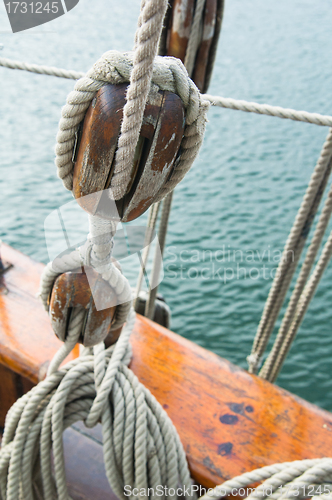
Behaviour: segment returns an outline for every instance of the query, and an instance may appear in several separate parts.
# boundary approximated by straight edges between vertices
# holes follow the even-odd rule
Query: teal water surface
[[[280,255],[327,132],[326,128],[267,117],[213,108],[209,113],[206,137],[198,161],[175,192],[168,236],[161,290],[172,310],[172,329],[184,336],[244,367]],[[332,71],[331,5],[327,0],[249,0],[227,0],[216,65],[208,93],[331,114]],[[48,262],[44,233],[44,221],[51,211],[72,200],[57,177],[54,165],[54,144],[61,107],[74,83],[70,81],[0,68],[0,143],[1,239],[37,260]],[[122,0],[81,0],[78,6],[66,15],[46,25],[15,35],[11,34],[4,7],[0,5],[0,42],[4,44],[3,57],[85,71],[108,49],[131,50],[139,7],[138,1]],[[332,265],[325,274],[278,380],[279,385],[325,408],[332,410],[332,343],[331,339]],[[77,224],[73,231],[84,238],[86,229]],[[135,275],[133,266],[128,274]]]

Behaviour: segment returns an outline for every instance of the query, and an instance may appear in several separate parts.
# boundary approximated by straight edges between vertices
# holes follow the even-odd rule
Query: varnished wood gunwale
[[[186,453],[193,478],[205,487],[211,487],[239,474],[269,464],[299,459],[329,456],[332,445],[332,415],[272,384],[246,372],[227,361],[141,316],[138,316],[131,339],[133,350],[133,358],[130,366],[139,379],[155,396],[167,412],[177,428]],[[11,370],[36,383],[41,370],[61,344],[52,333],[48,316],[35,296],[43,266],[3,244],[2,250],[3,258],[15,265],[2,278],[2,288],[0,294],[0,362]]]

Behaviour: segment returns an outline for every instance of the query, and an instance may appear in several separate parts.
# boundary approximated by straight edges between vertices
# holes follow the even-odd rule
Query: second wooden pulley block
[[[150,207],[159,191],[165,184],[171,175],[180,152],[180,147],[185,125],[185,109],[179,96],[171,92],[165,91],[151,91],[147,102],[131,175],[131,180],[126,193],[122,199],[116,201],[116,211],[112,210],[112,204],[106,190],[110,188],[114,167],[115,156],[123,114],[123,108],[126,102],[126,92],[128,84],[107,84],[100,89],[91,103],[81,127],[75,154],[74,163],[73,193],[79,204],[91,214],[110,219],[115,218],[117,212],[121,221],[130,221],[141,215]]]
[[[198,36],[196,43],[193,65],[188,69],[189,75],[202,93],[206,92],[208,88],[214,63],[221,28],[224,6],[224,0],[205,0],[202,16],[198,30]],[[185,64],[190,39],[192,32],[196,10],[199,2],[196,0],[170,0],[168,9],[165,19],[163,31],[160,46],[160,54],[177,57]]]
[[[107,338],[107,345],[112,345],[118,338],[122,328],[111,332],[112,324],[114,320],[116,308],[116,297],[110,285],[95,271],[91,268],[87,268],[88,275],[80,269],[64,273],[58,276],[55,281],[52,289],[49,301],[49,312],[53,329],[55,333],[60,340],[65,341],[67,336],[72,315],[75,308],[80,308],[85,310],[85,315],[79,340],[85,347],[91,347],[103,341]]]

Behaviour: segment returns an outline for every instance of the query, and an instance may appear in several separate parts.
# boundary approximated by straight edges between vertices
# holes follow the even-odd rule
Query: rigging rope
[[[271,335],[278,315],[283,303],[309,232],[314,217],[316,213],[330,174],[332,165],[331,159],[332,153],[332,129],[330,129],[317,163],[288,238],[274,279],[267,299],[254,341],[251,353],[248,357],[249,373],[256,373],[259,367],[269,339]]]
[[[217,96],[212,96],[207,94],[203,94],[204,99],[208,100],[213,106],[253,113],[298,121],[309,123],[321,126],[325,126],[332,127],[332,117],[330,116],[322,115],[318,113],[311,113],[304,111],[295,110],[290,108],[285,108],[278,106],[274,106],[267,104],[263,104],[230,98],[226,98]]]
[[[277,355],[271,364],[269,380],[275,381],[288,352],[306,312],[324,272],[332,256],[332,232],[331,232],[327,241],[323,248],[322,253],[313,272],[304,289],[299,299],[297,307],[294,314],[294,318],[286,335],[282,344],[279,349]]]
[[[332,183],[329,192],[309,247],[295,286],[290,299],[275,341],[273,346],[259,374],[262,377],[272,382],[275,381],[277,374],[280,370],[286,355],[296,334],[294,330],[290,331],[292,321],[302,297],[304,293],[304,289],[325,233],[332,214]]]
[[[229,109],[238,110],[245,112],[253,113],[308,123],[320,126],[325,126],[332,127],[332,116],[280,107],[267,104],[263,104],[219,96],[214,96],[207,94],[202,94],[202,99],[210,102],[211,105]],[[48,75],[77,80],[86,76],[86,73],[67,70],[41,65],[30,64],[5,58],[0,58],[0,66],[12,69],[16,69]]]

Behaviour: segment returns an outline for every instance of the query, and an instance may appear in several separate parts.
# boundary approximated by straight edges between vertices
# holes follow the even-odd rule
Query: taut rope
[[[310,273],[330,220],[332,211],[332,184],[327,198],[318,222],[299,275],[297,280],[286,311],[273,346],[260,372],[260,376],[272,382],[275,381],[297,331],[299,324],[297,320],[297,326],[291,326],[294,316],[297,315],[299,305],[305,298],[306,302],[309,297],[304,290]],[[309,287],[313,293],[318,283],[315,279],[315,288]],[[314,294],[310,293],[310,300]],[[301,313],[301,319],[303,319],[303,313]]]
[[[318,161],[311,178],[287,241],[273,282],[269,293],[257,331],[251,354],[248,357],[249,371],[255,374],[260,365],[262,357],[274,327],[277,318],[283,303],[309,232],[312,223],[325,189],[331,170],[332,164],[331,160],[332,152],[332,129],[330,129]]]
[[[210,105],[229,109],[275,117],[308,123],[316,125],[332,127],[332,116],[315,113],[276,106],[241,100],[219,96],[214,96],[207,94],[201,94],[203,100],[209,101]],[[85,76],[87,73],[67,70],[41,65],[31,64],[4,58],[0,58],[0,66],[12,69],[17,69],[46,75],[59,77],[76,80]]]

